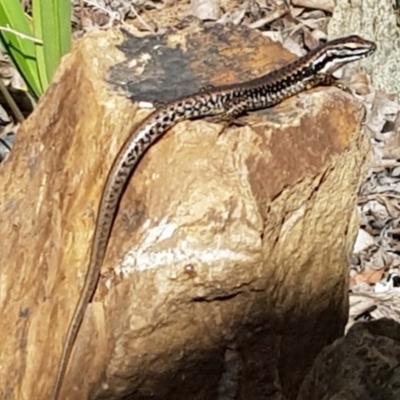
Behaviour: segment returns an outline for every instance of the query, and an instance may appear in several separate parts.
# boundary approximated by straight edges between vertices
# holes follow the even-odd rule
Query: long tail
[[[93,296],[99,280],[101,267],[106,251],[108,242],[117,211],[121,196],[132,174],[140,159],[151,145],[179,121],[187,117],[183,114],[179,116],[174,109],[175,105],[171,104],[167,107],[152,113],[141,123],[130,131],[128,138],[115,159],[106,181],[100,202],[92,245],[89,265],[80,297],[73,314],[65,339],[61,357],[58,365],[56,377],[52,392],[51,400],[58,400],[66,371],[77,336],[88,304]],[[167,113],[168,118],[164,118]]]

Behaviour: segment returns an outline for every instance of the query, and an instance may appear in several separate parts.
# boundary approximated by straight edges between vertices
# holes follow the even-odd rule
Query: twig
[[[4,80],[0,78],[0,92],[1,92],[12,111],[14,115],[18,122],[22,123],[25,119],[23,115],[12,97],[6,87],[3,81]]]
[[[150,25],[146,23],[146,22],[140,15],[136,10],[134,6],[132,4],[131,9],[131,10],[133,13],[138,19],[146,29],[152,33],[155,33],[154,29],[152,29]]]
[[[258,20],[250,24],[249,25],[250,28],[257,29],[266,25],[270,24],[275,21],[283,17],[290,12],[288,8],[284,8],[282,9],[278,9],[273,12],[265,17]]]
[[[112,12],[107,9],[108,8],[102,7],[102,6],[98,4],[93,1],[89,0],[84,0],[84,2],[90,6],[94,6],[93,7],[98,9],[109,15],[111,18],[112,16]]]

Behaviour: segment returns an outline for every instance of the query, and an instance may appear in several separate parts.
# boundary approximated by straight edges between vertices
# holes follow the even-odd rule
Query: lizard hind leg
[[[205,118],[208,122],[212,123],[221,124],[223,127],[221,131],[218,136],[219,136],[228,128],[232,126],[240,127],[246,125],[246,123],[239,120],[238,117],[243,114],[245,109],[245,104],[239,103],[231,102],[233,103],[228,103],[225,107],[223,112],[214,116],[210,116]]]

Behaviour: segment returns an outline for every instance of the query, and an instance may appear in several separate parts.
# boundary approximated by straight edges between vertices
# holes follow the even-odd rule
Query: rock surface
[[[377,50],[372,57],[368,57],[361,61],[362,68],[368,73],[375,88],[383,90],[388,93],[393,93],[400,94],[400,77],[398,66],[400,62],[400,49],[399,45],[400,37],[399,25],[400,19],[400,11],[397,1],[387,0],[336,0],[333,14],[328,26],[328,33],[330,38],[345,36],[351,34],[358,34],[368,39],[375,41],[377,45]]]
[[[319,350],[342,334],[347,318],[347,262],[357,230],[356,193],[363,177],[369,143],[361,129],[363,109],[355,99],[335,88],[319,88],[288,100],[277,107],[245,117],[245,127],[233,127],[220,134],[222,126],[201,120],[182,122],[165,135],[143,158],[123,196],[95,297],[87,310],[63,387],[62,399],[254,399],[292,399]],[[0,351],[0,398],[48,400],[66,329],[83,285],[100,194],[110,165],[132,126],[148,113],[127,99],[128,88],[135,100],[165,100],[194,91],[208,83],[219,84],[245,80],[277,67],[295,57],[250,29],[217,27],[173,30],[163,37],[125,38],[119,31],[95,32],[76,42],[72,53],[64,58],[52,84],[39,105],[20,130],[13,152],[0,168],[0,236],[2,244]]]
[[[331,345],[326,347],[318,356],[312,369],[303,383],[297,400],[379,400],[398,400],[400,396],[400,325],[394,321],[387,319],[381,319],[376,321],[359,323],[355,324],[349,331],[346,337],[337,340]]]

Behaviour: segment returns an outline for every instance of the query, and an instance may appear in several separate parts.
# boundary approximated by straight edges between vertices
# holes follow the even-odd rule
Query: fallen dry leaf
[[[378,282],[382,279],[384,273],[383,269],[379,270],[365,270],[360,272],[356,274],[350,278],[350,288],[360,283],[366,283],[370,285],[374,284]]]
[[[371,92],[367,75],[363,72],[358,72],[354,74],[353,74],[350,80],[349,86],[354,90],[357,94],[365,96]]]
[[[292,0],[292,3],[294,6],[317,10],[323,10],[332,13],[334,8],[335,4],[334,0]]]
[[[220,18],[222,14],[219,0],[192,0],[188,9],[188,13],[204,21],[208,20],[212,20],[214,21]]]

